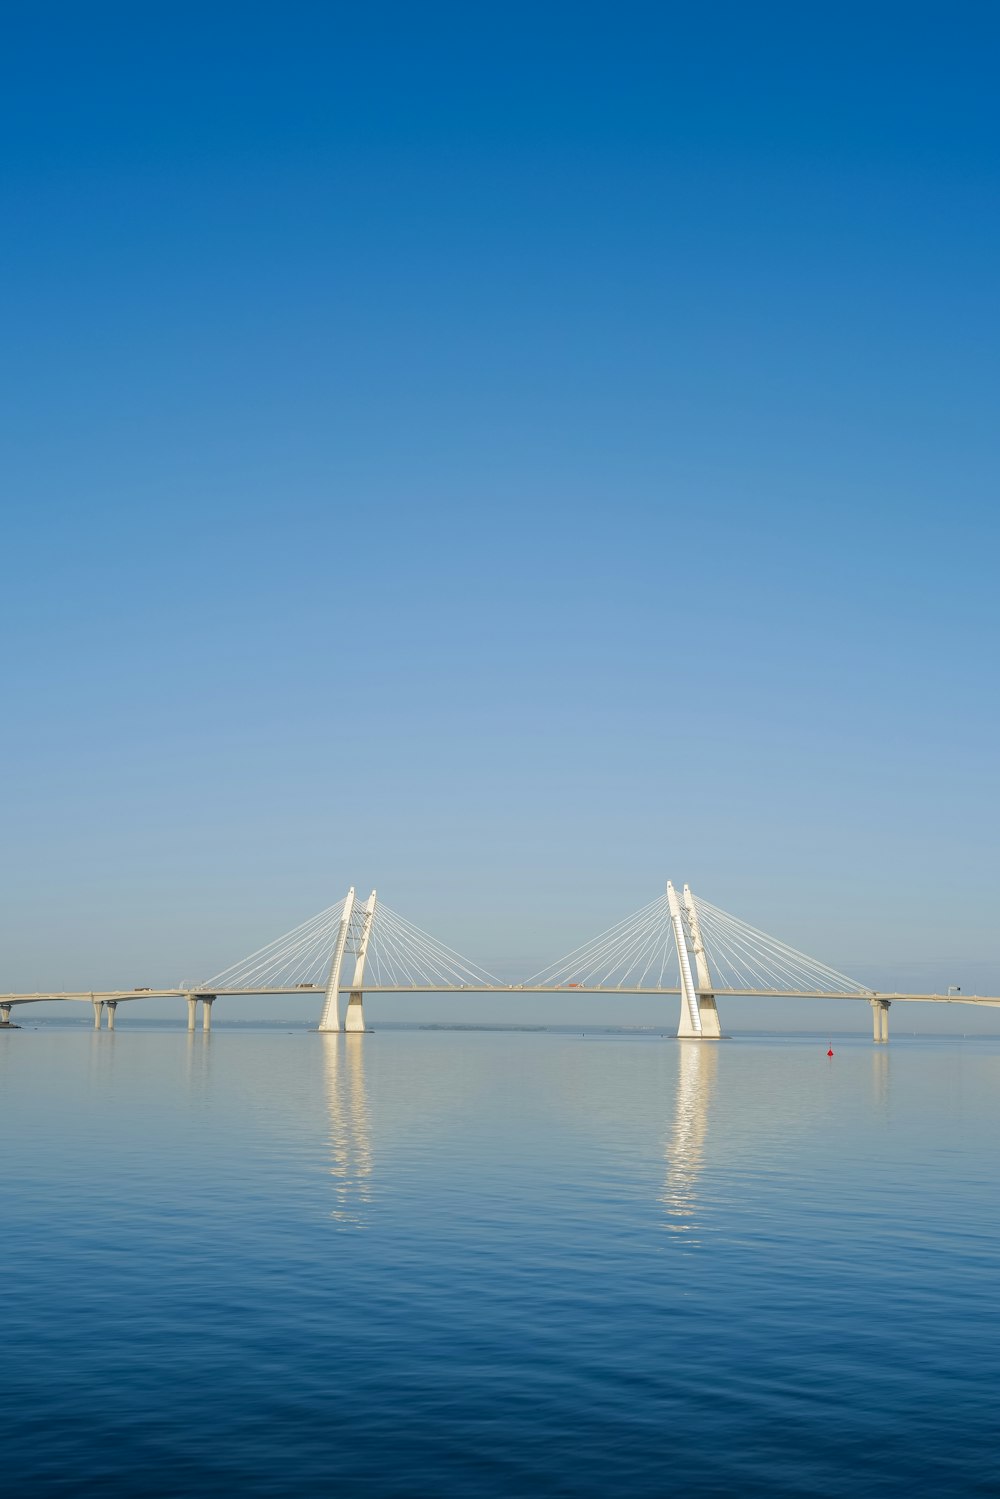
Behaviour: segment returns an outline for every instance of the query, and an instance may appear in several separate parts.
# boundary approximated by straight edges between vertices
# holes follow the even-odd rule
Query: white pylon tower
[[[340,1031],[341,1027],[339,1002],[340,984],[340,974],[355,903],[355,888],[351,887],[345,900],[338,930],[337,938],[332,957],[327,981],[324,1007],[319,1027],[320,1031]]]
[[[667,896],[680,973],[681,1003],[677,1036],[683,1038],[720,1039],[721,1030],[710,973],[693,896],[687,884],[683,888],[684,908],[671,881],[667,881]],[[696,986],[691,966],[691,951],[693,947],[698,981]]]
[[[345,1020],[345,1030],[349,1032],[365,1032],[365,1023],[363,1009],[363,991],[365,964],[377,902],[376,891],[372,890],[365,907],[361,935],[357,946],[355,967]]]
[[[711,974],[704,945],[698,914],[690,887],[686,883],[683,887],[683,902],[687,914],[691,943],[694,950],[698,988],[698,1007],[702,1029],[702,1037],[706,1039],[720,1039],[722,1034]]]
[[[366,959],[377,902],[376,891],[372,891],[362,912],[357,905],[355,888],[351,887],[344,902],[327,980],[324,1008],[319,1027],[319,1031],[338,1031],[342,1030],[339,1000],[343,962],[351,943],[352,931],[357,939],[353,949],[355,965],[349,993],[349,1000],[343,1030],[363,1033],[365,1026],[363,1007],[363,991]]]

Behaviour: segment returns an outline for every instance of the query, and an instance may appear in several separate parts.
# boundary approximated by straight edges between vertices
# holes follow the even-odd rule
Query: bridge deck
[[[208,989],[157,988],[101,991],[70,991],[0,994],[0,1004],[19,1004],[56,1001],[136,1001],[146,999],[173,998],[187,999],[209,993],[217,997],[256,996],[322,996],[325,991],[321,986],[298,985],[290,988]],[[635,986],[594,986],[571,984],[544,986],[506,985],[366,985],[363,991],[366,995],[384,993],[396,994],[445,993],[559,994],[563,995],[590,994],[609,996],[680,996],[680,988],[654,988]],[[1000,1006],[1000,996],[924,994],[881,991],[795,991],[776,989],[727,988],[719,987],[711,991],[718,997],[755,997],[869,1000],[875,998],[894,1001]],[[351,991],[345,985],[340,992],[347,994]]]

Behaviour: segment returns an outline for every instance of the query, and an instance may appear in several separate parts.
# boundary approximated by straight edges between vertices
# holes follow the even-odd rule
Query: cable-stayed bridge
[[[721,996],[865,1000],[872,1006],[874,1041],[887,1042],[889,1005],[897,1000],[1000,1006],[1000,997],[948,994],[880,993],[695,896],[686,884],[679,893],[669,881],[662,896],[520,983],[506,983],[418,927],[379,901],[375,891],[362,903],[352,887],[341,901],[206,980],[173,988],[0,995],[0,1020],[9,1025],[13,1006],[52,1000],[91,1000],[97,1028],[104,1012],[112,1029],[119,1002],[158,997],[178,997],[187,1001],[189,1030],[195,1028],[198,1003],[202,1005],[203,1029],[210,1029],[212,1005],[218,996],[322,994],[320,1032],[365,1031],[364,994],[382,993],[569,993],[679,996],[678,1037],[712,1040],[722,1036],[717,1000]],[[341,996],[347,994],[346,1013],[341,1015]]]

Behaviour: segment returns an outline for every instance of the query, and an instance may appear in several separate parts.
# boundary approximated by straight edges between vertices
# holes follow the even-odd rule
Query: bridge
[[[218,996],[322,994],[321,1032],[365,1032],[364,994],[391,993],[563,993],[678,996],[680,1000],[678,1037],[711,1040],[723,1037],[717,1002],[720,996],[863,1000],[872,1006],[874,1042],[887,1043],[889,1007],[894,1000],[1000,1006],[1000,997],[960,994],[878,993],[828,965],[806,955],[697,897],[685,883],[680,893],[669,881],[664,894],[590,941],[518,983],[505,983],[379,902],[374,890],[362,904],[351,887],[344,899],[207,980],[177,987],[0,995],[0,1024],[9,1025],[12,1007],[46,1001],[91,1001],[96,1029],[106,1013],[108,1029],[114,1029],[117,1004],[147,998],[186,999],[189,1031],[197,1028],[197,1004],[201,1003],[203,1029],[210,1030],[212,1006]],[[342,1018],[341,995],[349,1000]]]

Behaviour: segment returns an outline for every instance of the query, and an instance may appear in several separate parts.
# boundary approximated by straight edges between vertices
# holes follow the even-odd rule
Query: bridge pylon
[[[681,1002],[677,1037],[692,1039],[720,1039],[721,1029],[711,977],[694,900],[689,887],[683,886],[683,907],[672,882],[667,881],[667,898],[680,972]],[[697,984],[691,966],[692,948],[694,953]]]
[[[688,919],[688,927],[695,958],[695,966],[698,989],[698,1006],[702,1024],[702,1035],[704,1039],[720,1039],[722,1035],[713,984],[695,902],[689,886],[685,884],[683,888],[683,903]]]
[[[337,938],[331,960],[326,989],[324,1008],[319,1026],[320,1031],[341,1031],[341,1026],[339,1002],[340,986],[340,975],[355,903],[355,889],[351,886],[345,899],[339,925]]]
[[[350,1032],[365,1032],[365,1023],[363,1009],[363,991],[365,964],[377,902],[376,891],[372,890],[365,907],[361,932],[357,946],[355,967],[345,1019],[345,1031]]]

